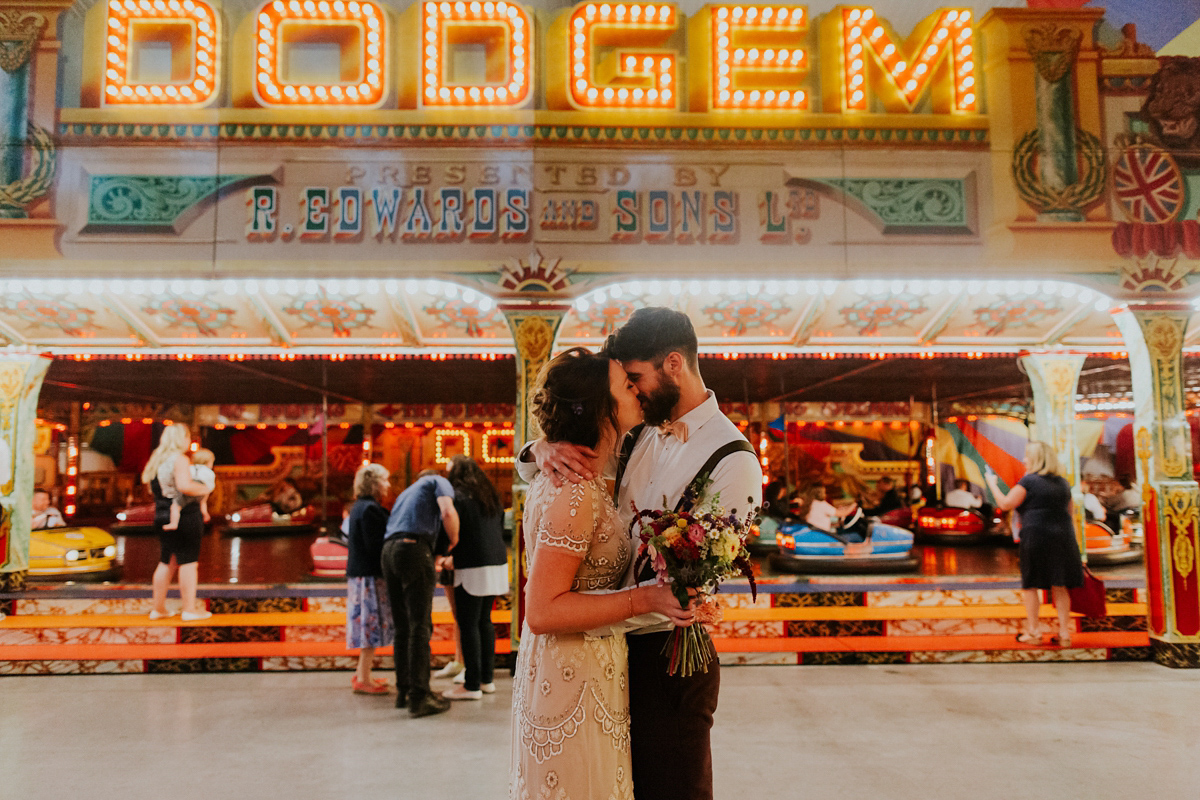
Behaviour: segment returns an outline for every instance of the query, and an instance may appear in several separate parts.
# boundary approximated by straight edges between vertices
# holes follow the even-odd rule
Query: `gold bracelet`
[[[635,589],[631,588],[628,593],[629,599],[629,613],[628,618],[631,619],[635,616],[634,609],[634,605],[633,594]]]

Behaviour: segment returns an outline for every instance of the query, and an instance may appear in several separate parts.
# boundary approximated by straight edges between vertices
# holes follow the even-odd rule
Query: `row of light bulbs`
[[[496,307],[494,299],[476,290],[447,281],[432,279],[332,279],[200,279],[150,280],[12,279],[0,283],[10,294],[97,295],[106,292],[116,295],[166,295],[208,297],[254,294],[315,295],[321,292],[337,296],[378,295],[381,291],[391,295],[423,293],[448,299],[460,299],[486,313]],[[582,312],[611,299],[722,295],[738,296],[833,295],[845,284],[841,281],[791,280],[692,280],[636,280],[613,284],[588,292],[575,301],[576,310]],[[850,281],[854,293],[864,296],[911,294],[919,296],[1001,294],[1006,296],[1025,295],[1072,298],[1082,304],[1092,304],[1100,312],[1113,308],[1113,299],[1088,288],[1056,281],[866,280]]]
[[[450,282],[437,280],[352,279],[276,279],[172,280],[150,279],[114,280],[12,279],[0,283],[10,294],[64,294],[78,296],[108,292],[115,295],[164,295],[212,297],[223,295],[231,297],[245,294],[292,295],[325,293],[338,296],[376,295],[381,291],[391,295],[424,293],[474,304],[482,311],[490,311],[495,304],[493,299],[473,289]]]
[[[623,282],[597,289],[580,297],[575,304],[577,311],[586,311],[593,305],[602,304],[612,299],[664,296],[677,297],[686,294],[693,296],[710,295],[758,296],[763,294],[774,297],[782,295],[833,295],[845,284],[841,281],[791,280],[744,281],[714,280],[652,280]],[[921,295],[1001,294],[1011,296],[1020,294],[1058,296],[1075,299],[1082,304],[1092,304],[1101,312],[1113,307],[1112,299],[1088,288],[1055,281],[867,280],[854,280],[849,283],[856,295],[877,296],[906,294]]]
[[[472,302],[495,301],[480,292],[449,281],[434,279],[311,279],[127,279],[101,280],[100,279],[8,279],[0,283],[9,293],[56,294],[82,295],[86,293],[141,294],[211,295],[221,293],[230,296],[259,293],[296,295],[323,292],[338,295],[424,293]],[[760,295],[834,294],[847,282],[832,280],[654,280],[625,281],[598,288],[583,296],[592,302],[603,302],[609,298],[668,295]],[[965,294],[1043,295],[1077,299],[1082,304],[1111,299],[1089,288],[1057,281],[1015,280],[858,280],[848,282],[853,291],[860,295],[910,294],[919,295]]]

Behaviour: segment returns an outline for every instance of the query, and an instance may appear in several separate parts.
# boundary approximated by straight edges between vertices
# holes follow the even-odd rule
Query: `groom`
[[[666,307],[639,308],[606,343],[607,355],[619,361],[638,392],[647,425],[634,429],[622,450],[622,463],[618,466],[617,508],[623,530],[629,531],[634,505],[639,509],[673,509],[701,466],[711,467],[708,498],[720,493],[720,503],[728,513],[741,517],[761,504],[762,474],[759,460],[735,425],[720,411],[714,394],[707,390],[698,370],[698,343],[689,317]],[[715,658],[706,672],[686,677],[669,675],[663,649],[671,630],[668,623],[633,631],[628,634],[631,743],[634,792],[637,800],[709,800],[713,797],[710,734],[719,693],[720,668]],[[522,453],[522,463],[532,454],[540,470],[570,481],[589,480],[593,477],[580,450],[569,444],[553,444],[538,440]],[[532,464],[520,463],[517,468],[525,480],[537,473]],[[632,562],[623,585],[633,585],[646,575],[635,576]],[[632,542],[635,554],[641,541]]]

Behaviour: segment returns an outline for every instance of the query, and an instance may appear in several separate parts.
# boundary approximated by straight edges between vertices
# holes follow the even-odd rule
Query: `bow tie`
[[[687,443],[689,434],[688,427],[685,422],[677,420],[673,422],[666,422],[659,426],[660,433],[664,436],[674,435],[682,443]]]

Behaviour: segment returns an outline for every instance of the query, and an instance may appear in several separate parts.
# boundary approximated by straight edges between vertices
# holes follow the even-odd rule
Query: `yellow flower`
[[[726,531],[720,535],[713,547],[713,552],[724,560],[732,561],[737,554],[739,541],[736,536],[731,531]]]
[[[681,529],[686,529],[688,526],[688,522],[683,519],[677,519],[676,526]]]

